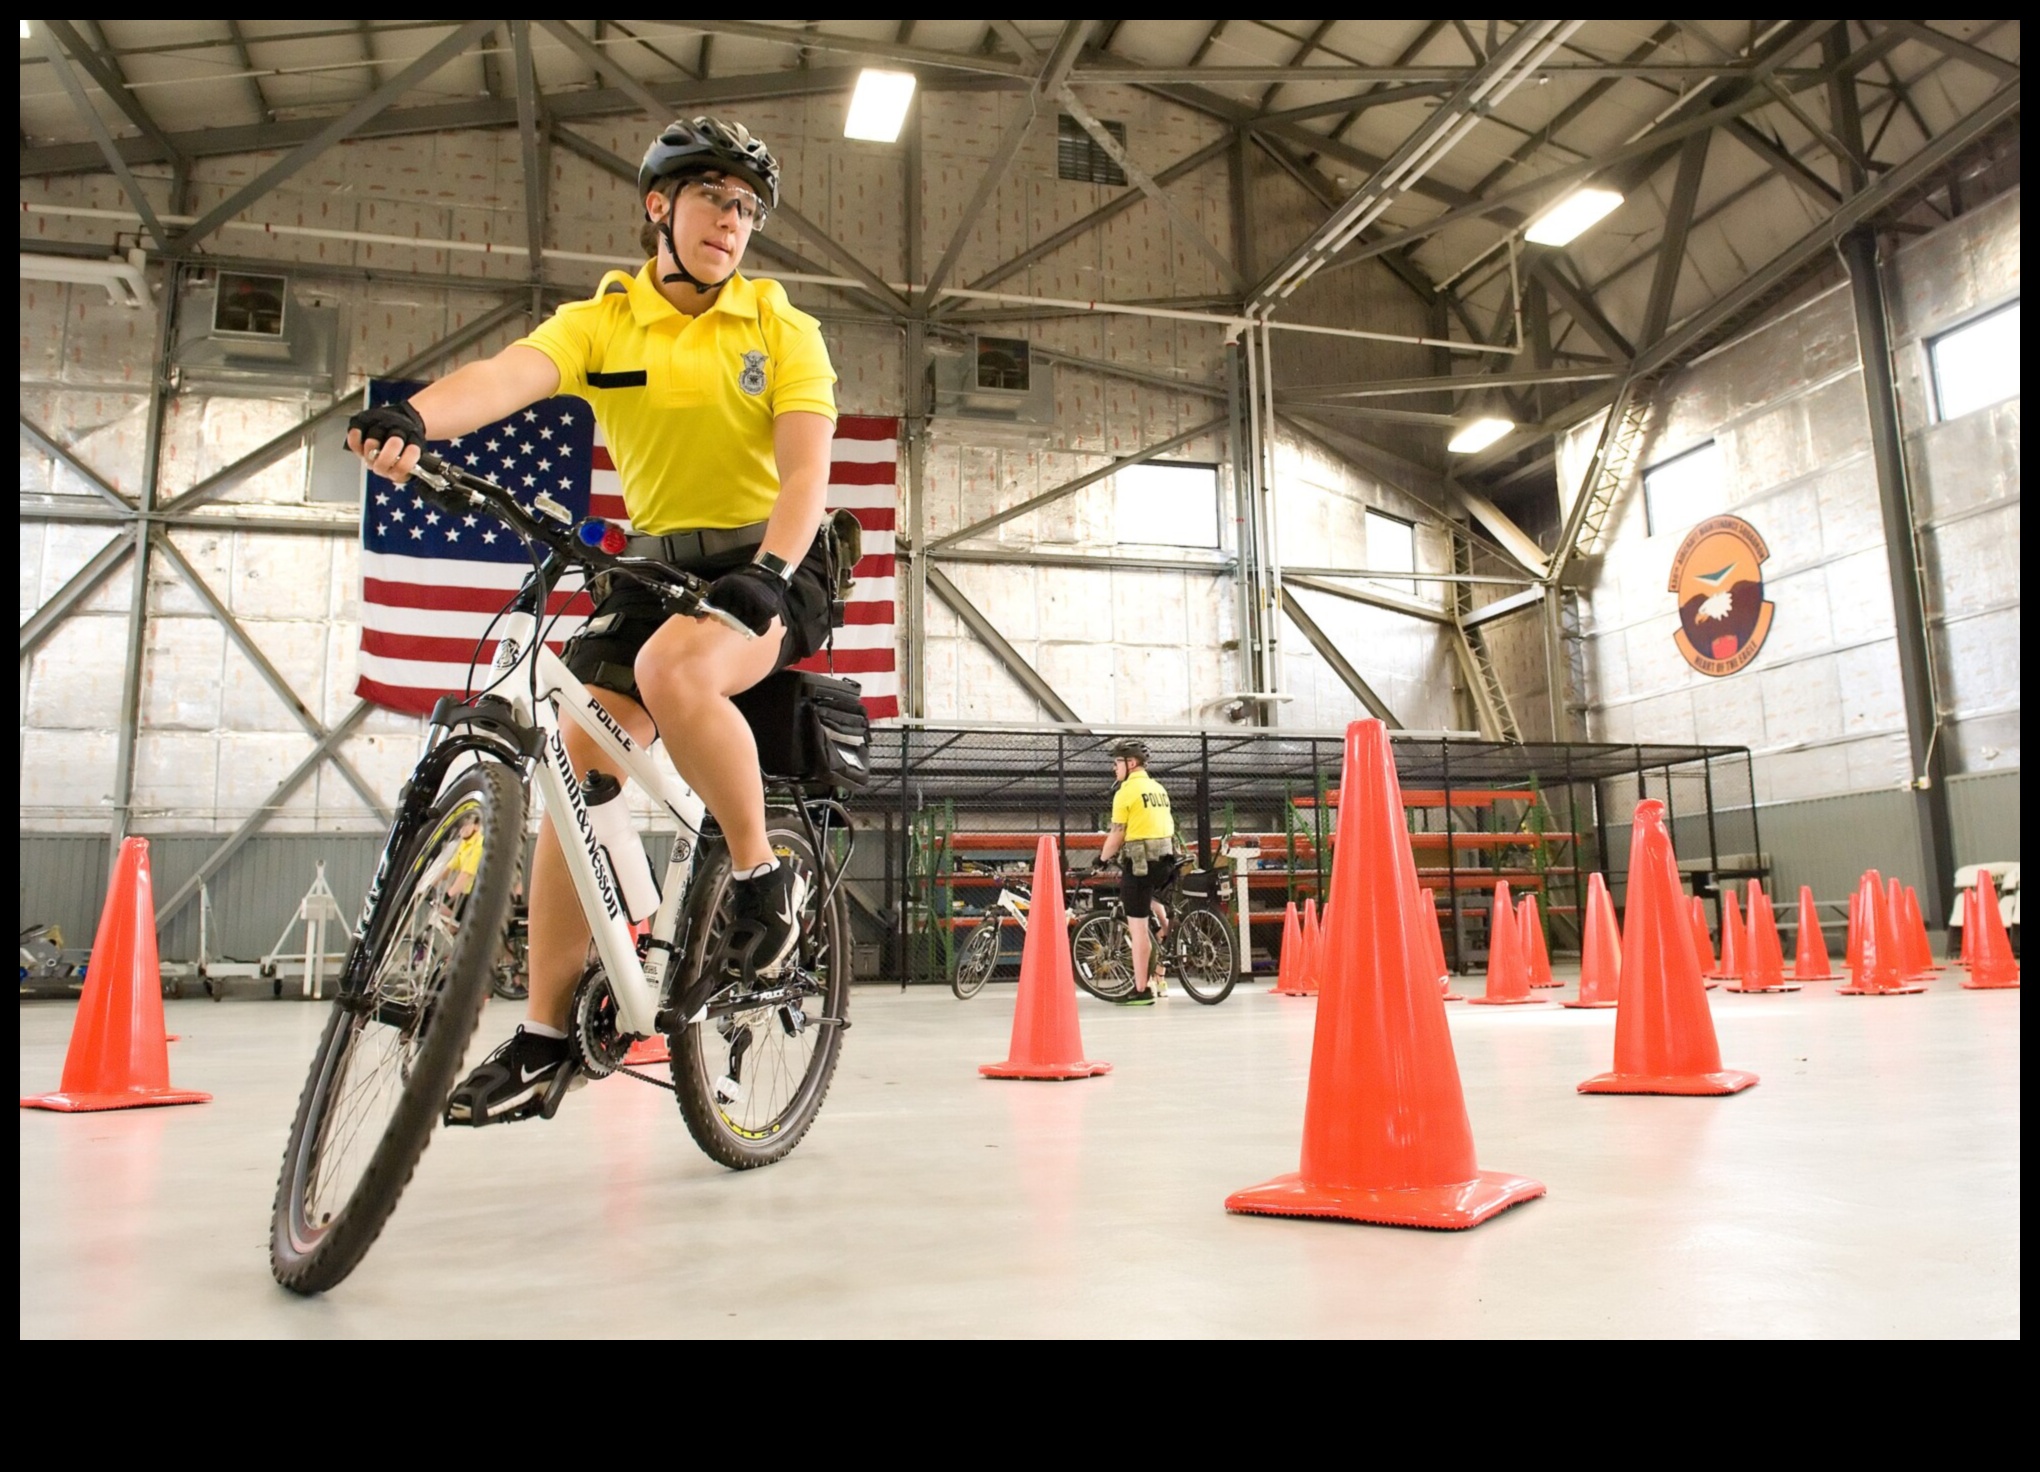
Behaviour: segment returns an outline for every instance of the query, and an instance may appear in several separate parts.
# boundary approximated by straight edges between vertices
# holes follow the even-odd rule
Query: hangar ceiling
[[[1280,319],[1299,280],[1378,259],[1439,309],[1453,338],[1475,343],[1527,342],[1528,355],[1463,358],[1451,370],[1507,402],[1518,431],[1458,467],[1466,483],[1498,490],[1550,466],[1550,436],[1614,401],[1623,384],[1693,356],[1832,264],[1832,241],[1856,223],[1920,230],[1961,208],[1962,176],[2017,160],[2020,23],[2001,21],[669,21],[135,21],[38,21],[21,43],[20,120],[23,177],[114,173],[143,217],[142,244],[167,257],[202,256],[222,226],[339,140],[485,128],[520,129],[531,171],[552,146],[620,163],[576,132],[593,119],[739,105],[749,99],[844,93],[866,64],[912,70],[924,88],[1019,94],[1054,106],[1020,109],[979,193],[980,209],[1028,128],[1100,85],[1133,86],[1222,124],[1311,190],[1325,221],[1257,280],[1227,268],[1238,302],[1200,304]],[[200,219],[155,220],[132,170],[185,176],[200,157],[280,151],[280,162]],[[1290,414],[1348,431],[1440,387],[1428,379],[1405,383],[1284,385]],[[924,262],[925,281],[890,290],[847,250],[794,220],[801,261],[868,281],[845,305],[902,318],[925,312],[948,261]],[[1578,185],[1612,188],[1626,197],[1619,213],[1562,249],[1523,245],[1524,223]],[[1174,177],[1227,161],[1209,148],[1200,160],[1144,160],[1124,194],[1162,202]]]

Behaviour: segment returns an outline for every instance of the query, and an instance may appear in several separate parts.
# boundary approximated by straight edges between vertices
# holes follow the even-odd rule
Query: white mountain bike
[[[847,908],[838,886],[852,839],[850,820],[817,771],[767,772],[767,835],[776,855],[808,878],[800,941],[789,963],[774,977],[727,978],[722,945],[729,925],[730,857],[700,798],[618,725],[545,645],[545,611],[552,586],[572,570],[630,578],[662,592],[674,614],[731,619],[703,601],[708,585],[677,568],[600,552],[601,523],[587,523],[576,537],[570,512],[541,493],[527,510],[504,489],[426,455],[411,485],[443,512],[493,515],[523,538],[539,565],[501,621],[492,675],[481,695],[442,699],[432,715],[427,750],[405,786],[289,1136],[273,1212],[271,1268],[282,1285],[305,1294],[332,1288],[358,1264],[385,1225],[445,1109],[498,966],[523,842],[528,787],[535,782],[558,833],[595,953],[572,998],[570,1063],[542,1104],[549,1116],[573,1080],[623,1073],[673,1090],[690,1134],[711,1158],[738,1170],[782,1159],[803,1137],[823,1105],[847,1026],[850,949]],[[616,864],[599,840],[560,732],[570,720],[594,738],[608,770],[635,779],[677,826],[648,936],[637,942]],[[664,1034],[673,1057],[671,1084],[624,1067],[632,1043]]]

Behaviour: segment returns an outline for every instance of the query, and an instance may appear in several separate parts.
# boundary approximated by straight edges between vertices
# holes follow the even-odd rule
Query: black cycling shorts
[[[1129,918],[1150,914],[1151,903],[1165,892],[1177,873],[1180,859],[1172,857],[1149,859],[1146,875],[1135,875],[1130,863],[1123,866],[1120,884],[1121,901]]]
[[[563,650],[563,664],[583,685],[614,691],[642,704],[634,668],[638,653],[669,617],[664,601],[652,589],[620,576],[602,591],[588,622]],[[784,634],[774,669],[781,669],[819,650],[830,634],[826,557],[822,536],[819,532],[788,587]],[[755,559],[755,547],[675,565],[710,582]]]

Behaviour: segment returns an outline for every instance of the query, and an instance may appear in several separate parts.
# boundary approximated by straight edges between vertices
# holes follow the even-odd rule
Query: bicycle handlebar
[[[575,565],[591,572],[605,572],[630,579],[659,593],[678,615],[708,617],[748,639],[759,636],[741,620],[706,601],[710,584],[693,574],[654,560],[615,556],[580,540],[571,511],[542,491],[536,495],[529,511],[506,489],[427,452],[421,455],[411,478],[423,482],[428,496],[453,498],[453,504],[441,503],[441,508],[462,515],[476,506],[505,523],[524,540],[542,545],[550,552],[536,595],[539,613],[562,565]]]

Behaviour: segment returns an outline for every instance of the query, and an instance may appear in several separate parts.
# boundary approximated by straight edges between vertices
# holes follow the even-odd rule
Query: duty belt
[[[682,565],[749,550],[762,544],[768,523],[761,521],[747,525],[727,529],[705,528],[659,535],[630,534],[626,550],[628,555],[661,560],[671,564]]]

